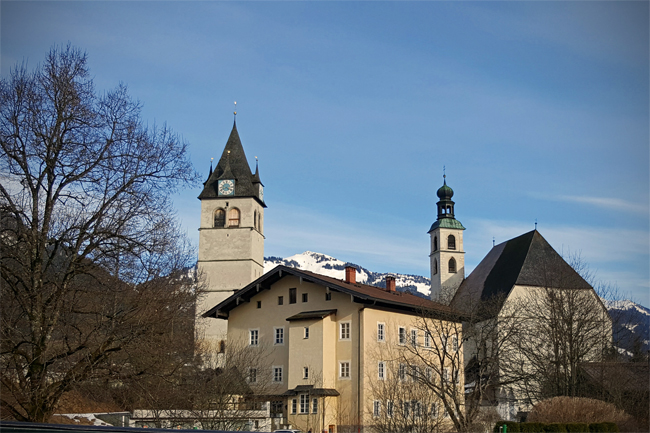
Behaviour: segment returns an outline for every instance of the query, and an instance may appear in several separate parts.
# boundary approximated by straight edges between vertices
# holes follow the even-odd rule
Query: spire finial
[[[446,186],[446,167],[447,166],[443,165],[443,182]]]
[[[237,103],[238,102],[234,101],[234,119],[236,122],[236,117],[237,113],[236,109]]]
[[[259,157],[255,156],[256,164],[256,170],[257,172],[258,164],[258,158]]]
[[[537,230],[537,217],[535,220],[535,230]]]
[[[493,248],[495,245],[495,239],[493,236]]]

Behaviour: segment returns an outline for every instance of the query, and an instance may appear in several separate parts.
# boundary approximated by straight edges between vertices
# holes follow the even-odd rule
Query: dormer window
[[[228,226],[231,227],[239,227],[240,223],[240,211],[236,208],[234,208],[229,210],[228,215]]]
[[[214,216],[214,227],[217,228],[223,228],[225,225],[225,210],[220,208],[215,211]]]

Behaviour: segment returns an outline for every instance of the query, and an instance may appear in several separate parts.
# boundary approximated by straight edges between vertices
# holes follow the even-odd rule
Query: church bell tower
[[[452,199],[454,192],[446,183],[446,175],[443,175],[443,186],[438,189],[437,194],[439,200],[437,204],[437,219],[432,225],[429,231],[431,242],[430,264],[431,268],[431,291],[430,296],[432,300],[445,303],[449,302],[464,279],[464,265],[463,232],[465,228],[454,216],[454,203]]]
[[[201,318],[202,314],[263,274],[264,242],[264,209],[263,186],[256,163],[255,173],[252,173],[242,146],[235,122],[223,152],[214,170],[210,169],[210,173],[199,198],[201,202],[201,215],[199,239],[198,271],[204,285],[205,295],[197,306],[197,335],[201,335],[217,352],[222,351],[227,332],[227,321],[210,318]]]

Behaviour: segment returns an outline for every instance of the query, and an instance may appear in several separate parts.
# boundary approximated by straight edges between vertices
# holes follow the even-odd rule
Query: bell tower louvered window
[[[220,208],[215,211],[214,216],[214,227],[217,228],[221,228],[225,226],[225,210]]]
[[[228,226],[231,227],[239,227],[240,223],[240,211],[236,208],[234,208],[229,210],[228,215]]]

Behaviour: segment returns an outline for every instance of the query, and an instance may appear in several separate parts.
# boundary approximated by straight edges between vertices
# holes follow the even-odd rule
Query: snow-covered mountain
[[[307,251],[287,258],[269,257],[264,258],[264,274],[279,265],[292,267],[343,280],[345,276],[345,266],[350,265],[357,268],[357,281],[361,283],[385,288],[385,276],[390,275],[395,277],[397,289],[401,291],[407,291],[423,297],[428,297],[430,292],[430,279],[416,275],[374,272],[352,263],[344,262],[333,257],[315,252]],[[631,357],[633,353],[647,353],[650,349],[650,309],[628,300],[610,302],[604,301],[609,311],[613,321],[613,337],[621,353]]]
[[[620,301],[604,301],[612,319],[613,323],[613,338],[617,346],[625,351],[624,353],[629,356],[650,351],[650,309],[628,300]]]
[[[390,275],[395,277],[397,290],[410,292],[423,297],[428,297],[430,290],[430,280],[424,277],[415,275],[391,273],[384,273],[374,272],[352,263],[344,262],[330,256],[308,251],[287,258],[271,257],[264,258],[264,274],[277,266],[282,265],[296,268],[339,279],[345,279],[345,266],[353,266],[357,268],[357,274],[356,281],[363,284],[381,287],[385,287],[385,276]]]

